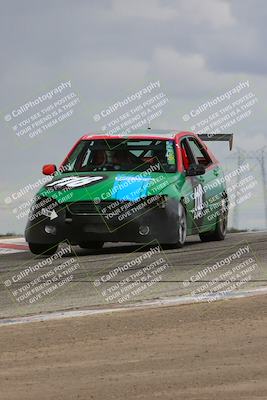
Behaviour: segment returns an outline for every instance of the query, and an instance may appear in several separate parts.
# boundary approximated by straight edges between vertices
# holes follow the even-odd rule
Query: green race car
[[[57,171],[56,166],[51,164],[43,166],[43,173],[51,176],[51,180],[44,185],[36,196],[29,215],[25,235],[31,251],[35,254],[54,254],[60,242],[67,241],[73,245],[93,249],[101,248],[105,242],[127,242],[148,243],[155,240],[162,244],[180,247],[184,245],[187,235],[199,234],[201,241],[223,240],[226,234],[228,208],[227,194],[222,169],[214,156],[203,141],[210,140],[228,140],[232,146],[232,135],[197,135],[190,132],[182,132],[162,130],[146,130],[124,135],[111,136],[100,134],[85,135],[75,144]]]

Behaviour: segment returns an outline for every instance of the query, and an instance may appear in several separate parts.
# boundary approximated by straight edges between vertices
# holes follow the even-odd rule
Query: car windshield
[[[84,140],[79,143],[63,165],[64,172],[78,172],[101,171],[144,171],[153,166],[150,171],[159,172],[176,172],[176,162],[175,149],[173,140],[160,140],[156,139],[142,140],[127,139],[129,140],[113,139],[106,140],[104,139],[96,140]]]

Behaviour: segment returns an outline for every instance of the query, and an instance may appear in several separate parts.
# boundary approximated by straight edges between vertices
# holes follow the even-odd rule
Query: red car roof
[[[179,138],[185,135],[191,135],[195,136],[195,134],[191,132],[186,131],[168,130],[137,130],[139,131],[134,131],[128,134],[123,134],[111,135],[100,133],[92,133],[82,136],[80,140],[103,140],[123,139],[121,138],[130,139],[149,139],[170,140],[174,140]]]

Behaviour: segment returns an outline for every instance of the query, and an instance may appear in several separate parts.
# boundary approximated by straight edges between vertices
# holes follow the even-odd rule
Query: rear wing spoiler
[[[231,152],[233,145],[233,134],[216,134],[212,135],[206,134],[199,134],[198,136],[201,140],[206,141],[228,141],[229,143],[229,148]]]

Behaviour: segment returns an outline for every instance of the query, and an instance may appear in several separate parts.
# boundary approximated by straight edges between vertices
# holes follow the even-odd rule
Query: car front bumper
[[[104,241],[105,242],[125,242],[148,243],[155,240],[161,243],[175,243],[177,240],[177,234],[178,230],[177,225],[177,201],[174,199],[168,199],[165,208],[154,207],[147,209],[143,209],[127,216],[127,212],[110,217],[112,214],[103,215],[97,212],[88,214],[84,213],[80,214],[71,214],[68,207],[62,205],[55,208],[57,216],[54,220],[47,216],[42,215],[34,218],[29,218],[25,231],[25,237],[27,242],[31,243],[56,244],[67,240],[74,245],[84,242]]]

